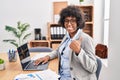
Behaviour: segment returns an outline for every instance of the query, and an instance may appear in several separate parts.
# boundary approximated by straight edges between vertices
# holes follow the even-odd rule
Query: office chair
[[[50,52],[54,49],[47,47],[33,47],[28,49],[30,50],[28,51],[33,52]]]
[[[100,59],[98,57],[97,59],[97,63],[98,65],[96,73],[97,80],[99,79],[100,72],[102,67],[102,63]]]
[[[100,44],[100,43],[96,45],[95,50],[96,55],[101,58],[107,58],[108,56],[108,49],[107,45],[103,44]]]

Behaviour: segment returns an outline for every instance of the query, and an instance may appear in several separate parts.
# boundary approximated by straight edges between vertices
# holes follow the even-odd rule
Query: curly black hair
[[[81,29],[85,26],[85,23],[83,15],[80,9],[81,8],[76,7],[78,6],[72,5],[70,5],[65,8],[61,10],[60,14],[60,18],[58,23],[63,27],[65,27],[64,24],[65,18],[68,17],[75,17],[76,19],[77,27]]]

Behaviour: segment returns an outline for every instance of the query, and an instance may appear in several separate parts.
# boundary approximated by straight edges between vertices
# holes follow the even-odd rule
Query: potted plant
[[[85,0],[79,0],[79,2],[83,2]]]
[[[79,3],[82,4],[84,3],[84,0],[79,0]]]
[[[5,68],[5,64],[4,60],[0,58],[0,70],[4,70]]]
[[[26,33],[25,35],[25,31],[27,31],[30,26],[28,23],[21,23],[19,20],[17,23],[17,28],[14,28],[16,27],[6,25],[5,28],[6,31],[11,32],[12,32],[15,37],[15,39],[6,39],[2,41],[4,42],[8,42],[16,47],[16,48],[23,44],[24,40],[29,36],[32,34],[30,33]],[[16,51],[12,49],[13,50],[9,50],[8,55],[10,63],[12,61],[16,61],[16,54],[15,53]]]
[[[31,35],[31,33],[24,34],[26,33],[24,32],[31,26],[27,23],[21,23],[20,21],[18,22],[17,23],[17,28],[10,26],[6,25],[5,28],[6,31],[11,32],[13,33],[16,38],[17,39],[6,39],[2,41],[4,42],[8,42],[12,44],[16,47],[17,47],[23,44],[23,42],[27,37]]]

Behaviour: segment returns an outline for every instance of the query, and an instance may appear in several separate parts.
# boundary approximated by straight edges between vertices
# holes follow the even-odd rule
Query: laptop
[[[34,65],[34,60],[31,60],[30,55],[30,54],[27,43],[24,44],[17,48],[18,53],[21,64],[23,70],[46,70],[48,67],[49,62],[44,64]]]

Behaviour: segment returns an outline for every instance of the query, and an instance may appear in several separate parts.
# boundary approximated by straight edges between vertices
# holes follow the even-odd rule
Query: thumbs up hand
[[[81,36],[78,40],[74,40],[70,43],[69,47],[77,54],[79,54],[81,50],[81,46],[82,38]]]

